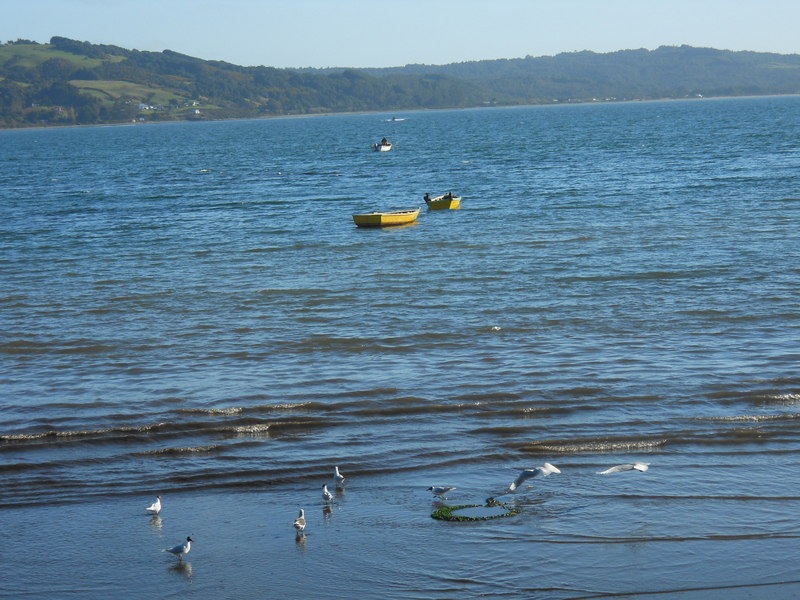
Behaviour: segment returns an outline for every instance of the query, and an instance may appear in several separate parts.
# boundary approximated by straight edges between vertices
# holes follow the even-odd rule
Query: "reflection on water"
[[[149,520],[149,524],[152,528],[157,529],[162,529],[163,527],[163,520],[158,515],[154,516]]]
[[[168,568],[168,572],[172,574],[185,577],[191,584],[193,570],[192,563],[180,560],[178,562],[172,565]]]
[[[304,553],[306,549],[306,544],[307,538],[306,533],[298,532],[295,537],[295,544],[297,549],[303,553]]]

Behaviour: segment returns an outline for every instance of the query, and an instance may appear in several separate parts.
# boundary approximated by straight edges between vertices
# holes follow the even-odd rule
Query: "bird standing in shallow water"
[[[336,466],[334,468],[334,475],[335,485],[340,486],[344,485],[345,477],[340,473],[339,468],[340,467]]]
[[[328,490],[327,485],[328,484],[323,484],[323,501],[327,503],[332,501],[333,497],[332,493]]]
[[[183,560],[183,556],[185,556],[190,551],[192,542],[193,541],[191,537],[187,535],[186,541],[183,543],[166,550],[166,551],[171,553],[177,556],[179,560]]]
[[[293,525],[297,532],[299,534],[303,532],[306,526],[306,520],[304,514],[304,510],[300,509],[298,517],[294,521]]]
[[[605,470],[597,473],[600,474],[608,474],[618,472],[635,470],[640,471],[644,471],[648,470],[650,463],[638,462],[633,463],[617,465]]]
[[[449,492],[456,489],[456,487],[450,486],[432,486],[428,488],[427,487],[427,491],[431,491],[435,496],[444,499],[448,499],[444,495]]]
[[[156,496],[156,500],[146,509],[150,514],[158,515],[162,507],[161,504],[161,500],[160,496]]]
[[[510,484],[508,492],[514,492],[523,482],[532,477],[546,476],[552,473],[561,473],[561,471],[550,463],[544,463],[541,467],[537,467],[533,469],[526,469],[522,471],[514,481]]]

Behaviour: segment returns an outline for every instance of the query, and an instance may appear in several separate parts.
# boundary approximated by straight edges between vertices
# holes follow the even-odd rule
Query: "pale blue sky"
[[[159,51],[167,49],[206,59],[217,59],[245,66],[262,65],[281,67],[365,67],[400,66],[411,63],[441,64],[474,60],[548,55],[585,49],[600,52],[683,44],[733,50],[765,51],[786,54],[800,53],[800,1],[796,0],[0,0],[4,18],[0,23],[0,42],[23,38],[45,43],[54,35],[141,50]]]

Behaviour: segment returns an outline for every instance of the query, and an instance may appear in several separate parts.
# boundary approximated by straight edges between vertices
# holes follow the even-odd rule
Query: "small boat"
[[[425,196],[425,200],[428,208],[432,210],[447,209],[456,209],[460,208],[461,196],[453,195],[452,193],[448,193],[431,199],[427,193]]]
[[[420,212],[420,207],[412,210],[404,210],[388,212],[376,212],[361,214],[353,214],[354,223],[359,227],[387,227],[404,225],[415,222]]]
[[[381,142],[373,145],[374,151],[385,152],[392,150],[392,144],[384,137]]]

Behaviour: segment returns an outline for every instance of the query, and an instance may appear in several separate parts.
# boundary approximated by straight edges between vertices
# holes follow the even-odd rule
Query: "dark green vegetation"
[[[514,516],[522,512],[518,508],[509,506],[492,498],[487,498],[485,505],[461,505],[440,507],[432,512],[431,517],[440,520],[462,522],[481,521]],[[479,511],[481,515],[458,514],[469,509],[484,509],[484,512]],[[494,511],[486,509],[500,509]]]
[[[105,123],[139,121],[219,119],[338,112],[377,111],[570,102],[800,93],[800,55],[736,52],[684,46],[599,54],[587,51],[546,57],[479,61],[439,66],[417,65],[379,69],[279,69],[268,67],[243,67],[219,61],[207,61],[170,51],[146,52],[55,37],[47,45],[23,40],[0,45],[0,127]]]

